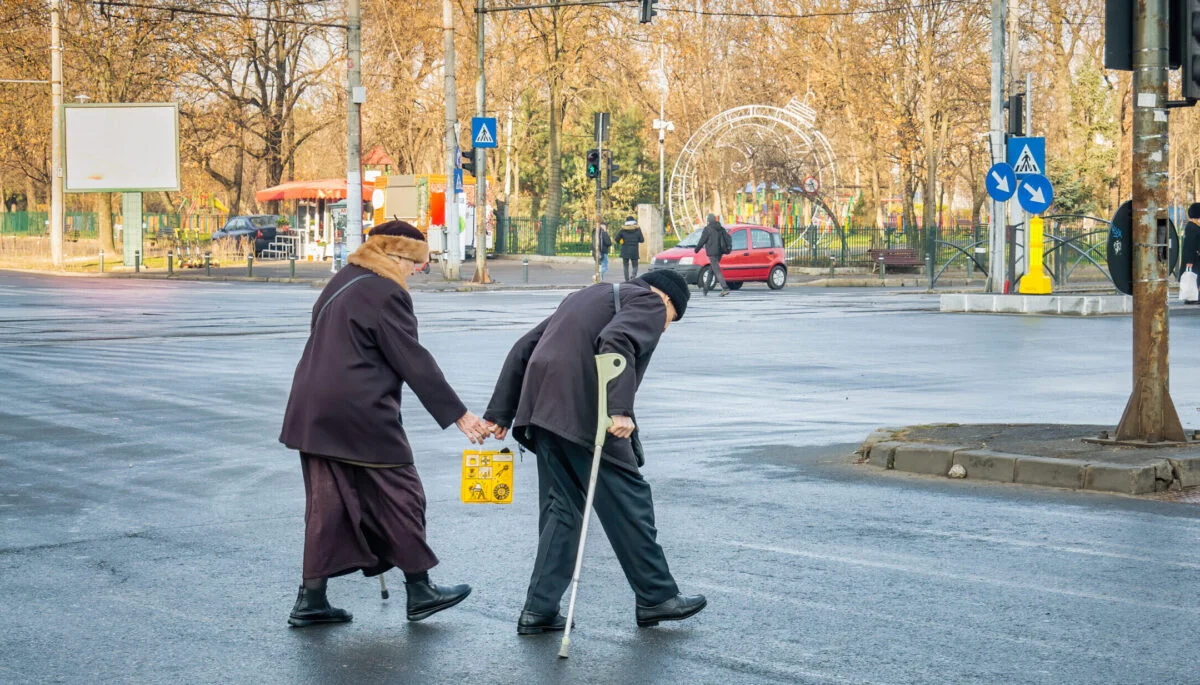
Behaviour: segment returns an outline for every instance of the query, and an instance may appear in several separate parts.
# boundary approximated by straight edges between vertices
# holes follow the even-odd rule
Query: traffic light
[[[641,0],[640,24],[651,23],[653,17],[657,15],[657,0]]]
[[[586,174],[588,179],[597,179],[600,175],[600,153],[598,149],[593,148],[587,152],[586,163]]]
[[[1025,93],[1015,93],[1009,97],[1007,105],[1008,110],[1008,134],[1019,137],[1024,135],[1024,105]]]
[[[607,169],[605,187],[607,189],[612,187],[621,177],[615,174],[620,168],[619,164],[614,159],[610,150],[607,156],[606,154]]]
[[[1200,0],[1173,0],[1181,5],[1178,15],[1179,25],[1170,27],[1177,37],[1181,61],[1182,94],[1185,99],[1191,100],[1200,99]]]
[[[461,150],[461,167],[464,173],[475,177],[475,165],[474,150]]]

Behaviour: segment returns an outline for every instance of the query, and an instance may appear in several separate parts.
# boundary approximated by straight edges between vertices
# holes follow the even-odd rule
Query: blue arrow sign
[[[472,117],[471,135],[472,145],[475,148],[496,148],[498,139],[497,132],[497,119],[494,117]]]
[[[1045,137],[1013,137],[1008,140],[1007,155],[1007,162],[1013,169],[1017,177],[1022,180],[1026,177],[1032,175],[1045,175],[1046,167]]]
[[[992,166],[987,173],[985,183],[988,195],[998,202],[1006,202],[1013,196],[1017,189],[1017,180],[1013,168],[1007,163],[1001,162]]]
[[[1017,194],[1019,203],[1024,210],[1030,214],[1036,215],[1045,212],[1052,203],[1054,198],[1053,188],[1050,182],[1045,176],[1038,174],[1023,178]]]

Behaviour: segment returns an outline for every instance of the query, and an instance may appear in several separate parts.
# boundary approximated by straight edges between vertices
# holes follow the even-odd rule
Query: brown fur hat
[[[380,276],[393,281],[407,289],[406,277],[392,260],[392,256],[407,259],[418,265],[424,264],[428,259],[429,248],[424,235],[409,223],[398,220],[392,220],[371,228],[368,238],[348,259],[348,263],[367,269]]]

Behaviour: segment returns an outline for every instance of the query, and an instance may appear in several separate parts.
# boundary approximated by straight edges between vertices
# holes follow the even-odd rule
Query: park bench
[[[914,268],[924,266],[924,261],[913,248],[889,248],[887,249],[871,249],[867,251],[874,268],[881,266],[887,269],[896,268]]]

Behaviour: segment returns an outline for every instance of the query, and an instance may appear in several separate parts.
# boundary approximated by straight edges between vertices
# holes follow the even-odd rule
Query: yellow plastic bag
[[[514,454],[506,448],[500,451],[486,451],[466,450],[463,454],[461,497],[462,502],[470,504],[488,503],[493,504],[511,504],[513,491]]]

